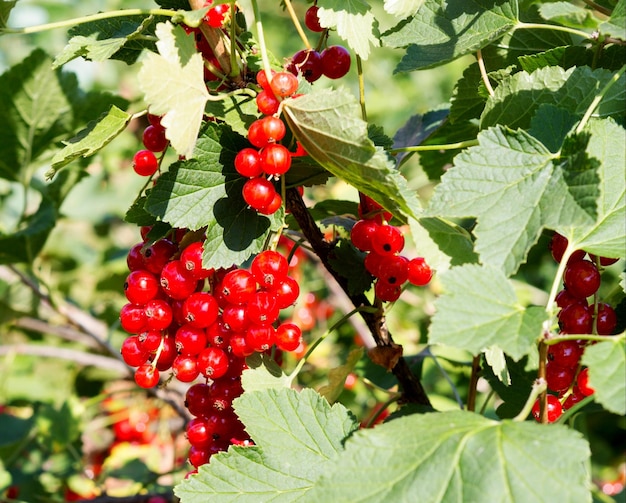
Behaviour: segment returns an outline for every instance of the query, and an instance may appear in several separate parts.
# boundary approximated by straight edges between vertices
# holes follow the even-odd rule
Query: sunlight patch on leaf
[[[586,347],[581,363],[589,367],[589,385],[595,389],[595,399],[606,409],[620,415],[626,414],[626,350],[624,332],[619,336],[607,337],[607,340]]]

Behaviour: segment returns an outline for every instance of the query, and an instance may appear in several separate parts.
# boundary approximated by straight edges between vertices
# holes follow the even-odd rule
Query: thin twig
[[[494,96],[494,90],[490,83],[482,55],[482,51],[479,49],[477,52],[477,60],[479,67],[482,79],[490,96]]]
[[[472,369],[470,379],[468,396],[467,407],[467,411],[475,411],[477,391],[477,386],[480,375],[480,355],[473,357],[472,364]]]

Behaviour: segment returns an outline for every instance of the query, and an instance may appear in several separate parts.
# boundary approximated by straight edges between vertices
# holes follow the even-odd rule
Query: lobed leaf
[[[477,240],[475,249],[479,254],[482,263],[499,267],[508,275],[514,272],[525,259],[529,249],[535,244],[544,227],[556,228],[560,225],[584,225],[594,221],[587,211],[593,212],[593,208],[583,209],[571,191],[579,180],[571,179],[572,187],[568,186],[564,173],[568,168],[566,160],[557,166],[560,159],[548,151],[545,146],[524,131],[512,131],[500,126],[479,133],[479,145],[465,150],[455,158],[455,166],[444,175],[431,200],[428,214],[435,216],[477,217],[478,221],[474,231]],[[596,196],[595,187],[590,187],[578,197]],[[588,169],[595,169],[592,164]]]
[[[319,8],[318,15],[321,27],[336,29],[339,36],[346,41],[349,47],[364,60],[368,60],[371,44],[379,46],[376,34],[376,20],[368,3],[362,0],[318,0],[317,4]]]
[[[143,61],[138,77],[140,85],[151,113],[162,116],[161,123],[166,129],[166,136],[178,154],[187,157],[192,156],[195,143],[201,126],[205,105],[209,97],[203,75],[204,68],[202,56],[196,51],[194,37],[185,33],[182,27],[167,22],[158,24],[156,29],[158,53],[149,52]]]
[[[421,210],[416,194],[408,189],[406,181],[398,171],[394,169],[393,164],[384,151],[376,147],[368,136],[367,123],[360,118],[360,109],[354,97],[346,91],[323,90],[283,102],[285,119],[294,135],[313,159],[334,175],[342,179],[360,191],[371,197],[396,216],[405,221],[407,217],[416,218]]]
[[[291,389],[281,388],[245,393],[234,402],[234,408],[255,443],[254,447],[232,447],[225,453],[220,453],[212,457],[210,464],[203,465],[197,474],[176,486],[175,491],[182,503],[195,503],[206,502],[208,498],[213,502],[303,501],[321,475],[332,466],[332,461],[343,448],[343,440],[357,428],[356,422],[348,410],[338,404],[331,407],[325,399],[309,388],[299,393]]]
[[[486,46],[514,27],[518,21],[518,9],[516,0],[504,0],[496,3],[483,0],[472,0],[460,2],[443,2],[436,0],[426,0],[415,15],[407,22],[402,22],[384,34],[382,38],[383,45],[390,47],[407,47],[406,53],[394,72],[406,72],[440,66],[459,57]]]
[[[456,411],[401,417],[372,429],[360,430],[347,440],[345,449],[334,461],[332,470],[328,470],[311,491],[307,501],[331,501],[335,503],[377,503],[383,501],[406,502],[412,501],[445,503],[484,501],[487,494],[490,502],[534,501],[539,502],[559,501],[590,502],[590,477],[586,466],[590,455],[589,446],[579,433],[563,426],[547,427],[529,422],[493,421],[469,412]]]
[[[244,391],[249,392],[258,391],[270,388],[291,387],[291,378],[285,374],[279,365],[266,354],[255,353],[246,359],[247,369],[242,372],[241,380]]]
[[[435,302],[436,311],[429,328],[428,339],[431,344],[443,344],[466,350],[476,355],[492,347],[498,347],[517,361],[532,351],[536,341],[541,335],[543,322],[548,318],[544,309],[533,306],[526,308],[518,301],[512,284],[501,271],[493,267],[468,264],[453,268],[441,277],[443,293]]]
[[[586,347],[581,363],[589,367],[589,385],[595,389],[595,399],[606,409],[616,414],[622,415],[626,414],[626,350],[624,333],[619,336],[607,337],[607,340]]]

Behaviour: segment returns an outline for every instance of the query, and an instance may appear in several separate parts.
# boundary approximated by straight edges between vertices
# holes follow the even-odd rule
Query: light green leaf
[[[424,0],[384,0],[384,7],[385,11],[389,13],[398,17],[403,18],[414,15],[422,5],[424,2]]]
[[[208,123],[198,142],[191,159],[173,164],[168,172],[160,177],[148,196],[145,207],[148,212],[175,227],[196,230],[206,227],[206,236],[204,258],[205,264],[215,268],[226,267],[243,262],[253,254],[262,250],[270,232],[278,230],[282,225],[283,211],[279,211],[269,217],[259,214],[247,206],[242,196],[242,188],[245,181],[234,169],[234,157],[239,150],[249,144],[240,136],[235,134],[225,125]]]
[[[538,307],[524,307],[518,300],[513,286],[503,273],[494,267],[470,264],[454,268],[441,277],[443,293],[435,302],[436,311],[429,329],[428,339],[431,344],[442,344],[467,350],[476,355],[492,347],[499,348],[516,360],[530,353],[542,332],[542,323],[548,318],[545,310]]]
[[[469,412],[455,411],[451,412],[404,416],[374,428],[357,432],[346,443],[346,449],[335,459],[333,469],[326,472],[310,493],[308,501],[342,503],[419,502],[438,503],[483,502],[487,499],[491,502],[590,502],[588,462],[590,454],[589,446],[579,433],[563,426],[547,427],[529,422],[493,421]]]
[[[55,154],[52,160],[52,168],[46,172],[46,177],[49,179],[53,177],[59,169],[81,156],[85,158],[93,155],[109,143],[123,131],[131,120],[132,116],[113,105],[110,110],[103,116],[87,125],[85,129],[80,132],[73,138],[66,142],[64,148]]]
[[[205,503],[209,500],[213,503],[231,502],[256,503],[263,501],[287,502],[304,500],[320,475],[333,466],[332,461],[343,448],[343,441],[358,427],[354,417],[339,403],[331,407],[325,399],[309,388],[299,393],[291,389],[283,388],[245,393],[234,402],[234,409],[256,444],[251,448],[232,447],[225,453],[220,453],[212,457],[210,463],[202,466],[198,474],[184,481],[175,488],[176,495],[181,499],[181,503]]]
[[[555,228],[559,225],[584,225],[593,221],[589,214],[579,206],[565,180],[563,166],[555,166],[559,159],[551,153],[538,141],[524,131],[512,131],[499,126],[480,133],[478,137],[479,145],[463,151],[455,159],[455,166],[444,175],[432,198],[428,213],[435,216],[479,217],[474,232],[477,239],[475,250],[479,253],[481,262],[501,268],[507,275],[513,273],[525,259],[527,252],[537,242],[543,227]]]
[[[590,10],[566,1],[558,1],[556,2],[546,3],[539,5],[539,12],[544,19],[556,23],[576,28],[584,27],[585,28],[595,29],[598,24],[597,19],[593,17]]]
[[[345,363],[328,371],[328,384],[323,386],[319,389],[319,393],[331,404],[336,402],[344,388],[346,379],[351,372],[353,372],[356,365],[362,357],[364,353],[364,348],[360,347],[352,350],[349,353]]]
[[[118,59],[130,64],[135,63],[143,49],[155,50],[155,42],[146,39],[145,35],[150,34],[147,30],[153,30],[154,18],[150,17],[129,16],[101,20],[76,26],[69,31],[70,38],[66,46],[53,62],[53,68],[61,66],[70,61],[79,57],[98,62],[110,59]]]
[[[249,128],[250,124],[259,118],[259,114],[255,99],[248,95],[235,95],[219,101],[210,101],[206,104],[205,111],[206,114],[225,121],[236,132],[245,137]]]
[[[511,378],[508,370],[504,352],[499,347],[492,347],[486,349],[484,354],[486,362],[492,369],[494,374],[504,385],[509,386],[511,383]]]
[[[317,0],[319,22],[322,27],[336,29],[339,36],[347,43],[350,48],[364,60],[367,60],[370,52],[370,44],[379,45],[376,35],[375,18],[367,2],[360,0]]]
[[[598,172],[600,179],[600,196],[598,200],[597,217],[591,224],[579,226],[564,227],[554,227],[571,241],[574,245],[589,252],[602,256],[617,257],[624,257],[626,253],[626,229],[624,225],[626,218],[626,180],[624,176],[624,166],[626,166],[626,144],[622,141],[615,140],[626,136],[625,129],[611,119],[591,120],[584,132],[590,134],[589,142],[586,151],[586,157],[599,165]]]
[[[416,218],[421,210],[416,194],[408,189],[406,181],[394,167],[393,163],[382,149],[376,147],[368,137],[367,123],[361,119],[360,108],[353,95],[345,91],[324,90],[315,93],[284,101],[284,116],[291,130],[312,158],[334,175],[340,178],[375,200],[397,217],[405,221],[407,216]]]
[[[619,336],[606,337],[608,340],[586,347],[581,363],[589,367],[589,385],[595,389],[595,399],[606,409],[620,415],[626,414],[626,350],[624,332]]]
[[[626,40],[626,0],[619,0],[613,9],[610,19],[600,24],[599,30],[601,34],[611,36],[622,40]]]
[[[0,3],[0,35],[2,31],[2,28],[6,28],[8,19],[11,11],[17,3],[17,0],[13,1],[14,0],[2,0]]]
[[[497,124],[502,124],[514,128],[527,128],[536,109],[542,104],[552,104],[577,116],[582,117],[600,90],[612,79],[614,72],[601,68],[594,70],[588,67],[574,67],[567,70],[551,66],[538,69],[531,74],[519,72],[504,80],[495,90],[494,94],[488,100],[481,118],[481,127],[485,128]],[[613,115],[623,115],[626,104],[626,78],[623,74],[619,81],[612,86],[594,112],[594,117],[603,117]]]
[[[243,388],[245,392],[250,392],[273,388],[290,387],[292,379],[284,373],[278,364],[267,355],[259,353],[255,353],[246,359],[247,369],[243,371],[241,379]]]
[[[383,35],[383,45],[391,47],[407,47],[407,51],[395,71],[405,72],[429,68],[441,65],[486,46],[514,27],[518,19],[517,1],[511,0],[502,1],[497,4],[484,0],[469,0],[460,2],[442,2],[438,0],[427,0],[415,16],[407,22],[403,22]]]
[[[191,158],[201,124],[205,105],[209,96],[203,76],[204,67],[202,57],[196,50],[193,34],[187,35],[181,27],[167,22],[157,24],[156,32],[159,54],[149,52],[142,63],[138,79],[151,113],[162,116],[161,123],[166,129],[166,136],[179,155]]]

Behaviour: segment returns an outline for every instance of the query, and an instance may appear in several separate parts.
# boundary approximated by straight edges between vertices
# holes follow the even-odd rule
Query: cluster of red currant
[[[314,49],[304,49],[297,52],[291,59],[286,66],[286,70],[297,76],[300,75],[310,83],[315,82],[323,75],[331,79],[339,79],[348,73],[351,65],[351,60],[349,51],[342,46],[338,45],[332,45],[327,47],[320,52]],[[313,5],[305,12],[305,24],[312,32],[326,32],[327,30],[320,25],[317,5]],[[323,37],[322,42],[327,38]]]
[[[262,71],[257,74],[257,82],[262,88],[256,99],[258,110],[266,116],[253,122],[248,129],[248,140],[255,148],[247,147],[238,152],[234,161],[235,170],[242,176],[248,178],[242,189],[242,194],[245,201],[250,207],[263,214],[268,215],[275,213],[282,205],[283,201],[272,180],[276,180],[290,169],[293,155],[302,155],[298,152],[293,153],[279,142],[285,137],[286,127],[283,121],[278,117],[274,116],[278,111],[281,99],[294,95],[298,87],[298,80],[292,75],[285,72],[273,73],[269,82],[266,72]]]
[[[245,358],[255,352],[267,352],[275,346],[278,351],[294,351],[301,343],[302,332],[297,324],[279,321],[280,311],[294,304],[299,294],[298,282],[290,276],[287,259],[277,251],[265,250],[251,260],[250,270],[237,267],[216,270],[203,268],[203,241],[194,241],[185,245],[185,230],[174,233],[174,240],[163,238],[151,244],[144,241],[135,245],[128,254],[127,261],[130,272],[123,287],[129,302],[120,311],[121,326],[131,335],[124,340],[121,350],[125,363],[136,368],[135,380],[139,386],[147,388],[158,385],[160,373],[171,369],[173,376],[181,382],[194,382],[199,378],[205,381],[193,385],[188,391],[186,405],[195,418],[187,432],[191,443],[190,462],[196,467],[206,462],[212,453],[226,449],[232,438],[247,440],[231,407],[232,400],[242,392],[240,377],[246,367]],[[149,229],[143,228],[144,239]]]
[[[158,170],[159,164],[159,160],[155,154],[162,152],[167,148],[168,142],[165,132],[165,128],[161,124],[159,116],[148,114],[149,125],[144,129],[142,138],[145,149],[137,151],[133,157],[133,168],[135,172],[141,176],[152,176]]]
[[[611,335],[617,327],[617,317],[615,311],[609,304],[598,302],[597,293],[601,283],[601,268],[614,263],[618,260],[590,255],[588,260],[583,250],[576,250],[571,256],[566,267],[563,280],[564,288],[557,294],[556,303],[560,309],[558,317],[561,334],[584,334]],[[547,396],[548,422],[556,421],[563,412],[595,392],[588,384],[588,369],[581,366],[580,359],[588,342],[581,340],[567,340],[549,346],[546,370],[546,378],[548,389],[554,393]],[[560,263],[568,243],[567,239],[555,232],[550,244],[551,254],[556,261]],[[533,416],[539,420],[539,402],[533,408]],[[589,303],[588,298],[594,296],[593,302]]]
[[[367,271],[376,278],[375,289],[375,294],[378,299],[391,302],[398,299],[402,291],[402,285],[407,281],[418,286],[425,286],[430,282],[433,273],[430,267],[421,256],[410,260],[400,254],[404,247],[405,242],[403,234],[399,228],[387,223],[392,217],[389,212],[385,212],[380,205],[367,196],[361,195],[361,201],[359,209],[361,219],[356,222],[351,230],[351,241],[356,248],[367,253],[364,264]]]

